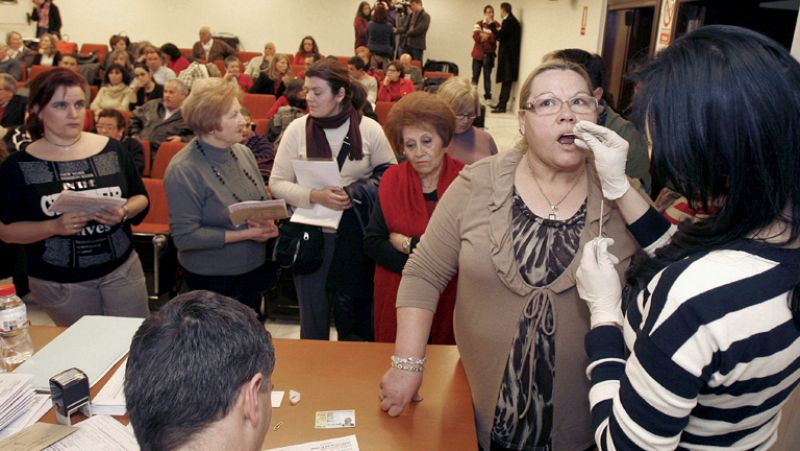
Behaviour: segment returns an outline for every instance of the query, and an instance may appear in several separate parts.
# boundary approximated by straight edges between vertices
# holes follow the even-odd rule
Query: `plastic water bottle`
[[[0,338],[3,342],[2,351],[2,360],[6,367],[10,368],[27,360],[34,352],[29,330],[29,323],[27,319],[27,310],[25,304],[16,294],[16,290],[13,284],[0,285]]]

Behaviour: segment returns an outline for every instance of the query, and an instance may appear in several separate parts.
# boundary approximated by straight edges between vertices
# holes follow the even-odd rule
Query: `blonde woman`
[[[294,74],[291,70],[290,56],[285,54],[278,54],[272,60],[267,71],[260,73],[249,92],[260,94],[271,94],[280,97],[286,89],[285,84],[290,80],[295,78]]]
[[[236,299],[260,313],[260,292],[268,286],[271,276],[266,265],[266,241],[278,234],[277,226],[271,221],[251,218],[242,226],[233,225],[227,211],[228,205],[244,201],[266,199],[265,187],[256,161],[251,151],[240,143],[245,120],[241,113],[240,88],[220,78],[211,78],[196,81],[191,93],[182,104],[181,111],[188,125],[197,136],[170,161],[164,180],[164,186],[169,200],[170,226],[187,284],[191,290],[203,289],[217,292]]]
[[[403,412],[412,400],[420,400],[425,351],[439,295],[455,273],[459,273],[453,325],[457,344],[472,393],[479,443],[482,449],[551,449],[582,450],[594,445],[588,401],[589,384],[584,373],[588,362],[582,343],[589,328],[589,314],[575,287],[575,272],[581,259],[582,245],[598,235],[601,220],[603,233],[616,241],[610,250],[626,265],[637,248],[614,204],[606,203],[605,214],[601,215],[602,189],[589,154],[575,145],[573,128],[579,120],[596,122],[598,106],[587,74],[578,64],[551,62],[537,68],[521,87],[518,121],[526,143],[524,151],[512,150],[481,160],[465,168],[440,199],[421,240],[404,267],[397,298],[397,335],[392,365],[381,380],[380,407],[393,417]],[[621,265],[615,276],[623,277],[625,265]]]
[[[39,44],[38,53],[33,57],[32,65],[51,66],[58,66],[62,56],[56,45],[56,41],[53,35],[47,34],[42,34],[39,39]]]
[[[455,134],[447,149],[447,153],[452,157],[466,164],[470,164],[482,158],[499,153],[497,147],[491,135],[484,130],[473,126],[474,121],[480,112],[480,100],[476,89],[466,78],[452,77],[439,87],[437,95],[449,104],[455,114],[456,120]]]

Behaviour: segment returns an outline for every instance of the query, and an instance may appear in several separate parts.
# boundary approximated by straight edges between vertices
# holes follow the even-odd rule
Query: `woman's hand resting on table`
[[[406,408],[410,402],[419,402],[423,399],[419,392],[422,381],[422,372],[415,372],[402,370],[392,367],[384,374],[380,384],[380,391],[379,396],[381,409],[386,412],[391,416],[399,416]]]

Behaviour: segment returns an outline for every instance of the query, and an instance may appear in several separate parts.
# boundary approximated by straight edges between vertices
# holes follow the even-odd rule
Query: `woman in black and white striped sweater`
[[[734,27],[706,26],[676,41],[639,74],[642,84],[634,104],[653,149],[655,175],[700,207],[717,206],[720,212],[701,220],[672,227],[629,186],[623,172],[628,143],[606,128],[580,122],[575,133],[594,152],[606,199],[614,199],[633,233],[652,258],[629,271],[630,289],[626,291],[627,308],[623,319],[622,290],[614,276],[613,240],[601,237],[588,244],[577,275],[579,291],[590,307],[592,328],[586,338],[586,350],[592,362],[586,370],[592,382],[590,399],[596,443],[600,449],[766,449],[776,441],[781,408],[800,379],[800,240],[800,151],[800,66],[782,46],[754,32]]]

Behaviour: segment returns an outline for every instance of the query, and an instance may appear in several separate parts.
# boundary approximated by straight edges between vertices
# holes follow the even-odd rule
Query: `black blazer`
[[[2,118],[0,118],[0,126],[5,127],[11,127],[24,124],[24,120],[27,98],[19,95],[14,95],[9,102],[4,111]]]
[[[62,57],[62,55],[60,51],[56,51],[56,52],[53,57],[53,61],[52,65],[53,67],[57,67]],[[41,65],[42,56],[40,53],[36,53],[36,54],[33,59],[32,64],[33,65]]]

